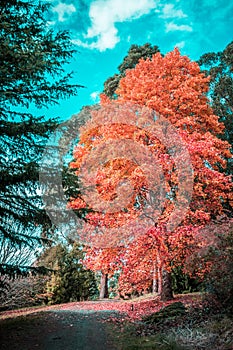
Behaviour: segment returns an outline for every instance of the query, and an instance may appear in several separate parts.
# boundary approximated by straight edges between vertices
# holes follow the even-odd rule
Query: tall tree
[[[149,43],[147,43],[143,45],[137,45],[133,44],[128,51],[127,55],[124,57],[123,61],[118,67],[118,71],[120,72],[111,77],[106,80],[104,84],[104,90],[103,92],[110,98],[115,98],[117,97],[116,90],[122,77],[124,77],[127,70],[129,69],[133,69],[142,57],[144,59],[148,58],[152,58],[153,54],[154,54],[160,51],[159,50],[158,46],[153,46]]]
[[[84,191],[83,199],[71,200],[71,207],[80,208],[90,205],[95,209],[86,215],[85,235],[94,244],[111,247],[126,243],[126,252],[129,247],[130,237],[136,239],[141,236],[144,225],[136,225],[138,218],[145,217],[143,224],[148,226],[147,237],[141,243],[146,249],[147,239],[157,240],[154,249],[157,259],[158,277],[161,287],[161,295],[163,299],[171,297],[169,272],[171,259],[181,265],[184,260],[183,254],[187,256],[193,251],[185,247],[188,239],[191,249],[196,237],[196,227],[202,227],[226,212],[226,205],[232,201],[232,186],[230,177],[223,174],[219,169],[226,167],[226,159],[231,157],[229,143],[216,137],[225,129],[223,125],[210,107],[206,96],[209,80],[200,70],[198,64],[190,61],[188,57],[180,55],[179,51],[176,49],[163,57],[159,52],[150,59],[140,60],[134,69],[128,70],[120,82],[116,92],[118,99],[114,103],[106,96],[102,98],[103,107],[92,113],[92,117],[80,131],[80,141],[74,152],[75,161],[70,165],[77,169],[77,175],[81,175],[89,191]],[[186,166],[180,179],[178,164],[183,164],[185,155],[175,135],[179,135],[190,155],[193,178],[192,198],[190,203],[186,200],[189,183],[184,180],[190,176],[190,170]],[[172,234],[166,226],[176,208],[177,201],[184,204],[183,209],[187,209],[186,215]],[[152,184],[161,184],[161,177],[152,165],[160,163],[163,176],[165,194],[161,190],[161,186]],[[179,191],[180,185],[186,184],[183,193]],[[154,212],[147,209],[151,201]],[[176,144],[165,142],[170,137]],[[124,184],[127,180],[131,185],[130,189]],[[173,134],[169,133],[169,127],[174,127]],[[157,208],[163,204],[157,217]],[[132,255],[136,260],[136,255],[127,253],[127,258]],[[148,236],[152,231],[153,239]],[[92,227],[96,227],[96,236],[94,231]],[[161,132],[156,134],[158,127]],[[175,155],[177,149],[181,151]],[[176,212],[176,216],[182,215]],[[155,259],[151,259],[153,265]],[[174,250],[176,255],[172,256]]]
[[[188,214],[182,225],[194,224],[199,226],[206,223],[225,211],[224,200],[227,205],[231,197],[230,184],[230,179],[224,176],[220,172],[220,168],[226,168],[226,160],[222,161],[223,158],[231,158],[229,151],[229,144],[221,141],[216,137],[223,132],[223,125],[218,121],[218,117],[213,112],[204,93],[208,91],[208,81],[195,63],[189,61],[187,57],[181,57],[177,49],[163,57],[159,54],[155,55],[152,60],[140,61],[134,70],[128,71],[125,78],[120,81],[119,87],[116,92],[119,96],[119,100],[124,101],[132,101],[140,105],[142,104],[154,109],[157,114],[164,117],[179,130],[179,132],[186,144],[190,154],[194,171],[194,188]],[[211,153],[200,145],[212,144]],[[216,192],[206,195],[209,187],[215,188]],[[222,189],[225,194],[221,195]]]
[[[224,133],[220,135],[221,138],[228,141],[231,145],[232,150],[233,148],[233,42],[230,42],[222,52],[213,53],[208,53],[201,56],[198,62],[199,64],[206,74],[210,76],[210,89],[209,93],[211,100],[211,105],[214,111],[214,113],[220,117],[220,121],[224,123],[225,127]],[[227,169],[228,173],[232,174],[233,170],[233,165],[231,159],[229,159]]]
[[[24,245],[30,246],[32,250],[47,237],[48,230],[51,225],[50,221],[43,209],[38,183],[39,161],[46,141],[50,134],[57,127],[57,121],[51,119],[45,120],[43,116],[36,116],[40,112],[30,113],[30,106],[34,110],[49,106],[58,103],[60,98],[66,98],[77,93],[79,86],[68,83],[72,74],[66,74],[63,67],[69,62],[74,52],[68,33],[63,31],[55,32],[48,27],[46,18],[49,5],[47,4],[17,0],[3,0],[0,4],[0,59],[1,63],[0,72],[0,173],[1,180],[0,189],[0,210],[1,216],[0,227],[0,240],[4,242],[8,241],[20,249]],[[27,270],[29,266],[17,264],[10,262],[0,261],[0,270],[2,274],[11,274],[20,273]]]

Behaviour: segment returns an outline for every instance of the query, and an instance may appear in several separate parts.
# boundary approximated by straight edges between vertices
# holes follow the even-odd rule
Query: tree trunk
[[[161,295],[162,291],[162,272],[161,261],[159,255],[157,255],[157,274],[158,280],[157,285],[158,283],[157,288],[158,294]]]
[[[153,280],[152,289],[152,293],[154,294],[158,291],[158,287],[156,275],[156,265],[154,261],[153,266]]]
[[[108,298],[108,274],[103,273],[101,274],[100,289],[100,293],[99,298],[101,298],[99,299]]]
[[[162,301],[165,301],[173,299],[172,287],[172,283],[171,274],[168,272],[163,268],[162,269],[162,288],[160,296]]]

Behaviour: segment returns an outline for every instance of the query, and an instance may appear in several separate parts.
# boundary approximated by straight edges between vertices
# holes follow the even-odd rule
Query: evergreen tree
[[[225,127],[225,133],[219,136],[230,143],[233,151],[233,42],[230,42],[222,52],[213,53],[208,53],[201,56],[198,62],[202,69],[205,70],[206,75],[211,76],[210,87],[210,95],[211,105],[216,115],[220,116],[220,121],[224,123]],[[232,175],[233,169],[233,165],[231,160],[232,159],[228,160],[228,165],[227,172]]]
[[[10,242],[14,249],[24,249],[26,245],[33,250],[43,242],[47,241],[51,222],[43,209],[38,182],[39,163],[46,141],[51,133],[58,125],[57,120],[45,120],[43,116],[35,116],[30,112],[30,108],[37,109],[59,103],[59,99],[75,95],[80,85],[73,85],[69,83],[72,73],[66,74],[63,67],[65,63],[69,62],[74,52],[70,40],[69,33],[62,31],[56,33],[48,27],[46,19],[48,4],[16,0],[2,0],[0,4],[0,140],[0,175],[1,179],[0,188],[0,243]],[[30,266],[19,264],[1,259],[0,264],[0,273],[12,275],[25,274]]]
[[[72,242],[72,246],[59,244],[47,250],[40,259],[39,264],[56,271],[52,275],[50,280],[47,284],[47,293],[51,293],[50,303],[54,304],[73,301],[86,300],[96,295],[98,292],[94,274],[93,272],[84,268],[82,262],[84,254],[80,245]]]

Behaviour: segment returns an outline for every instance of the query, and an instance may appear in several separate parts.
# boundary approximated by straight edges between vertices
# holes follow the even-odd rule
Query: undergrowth
[[[177,304],[178,311],[176,316],[174,312],[175,307],[171,309],[171,314],[169,317],[169,307],[166,307],[158,313],[148,316],[139,321],[127,325],[119,338],[121,341],[120,349],[125,350],[147,349],[168,350],[233,350],[233,317],[225,310],[209,309],[208,307],[198,308],[189,308],[185,313],[180,311],[182,306]]]

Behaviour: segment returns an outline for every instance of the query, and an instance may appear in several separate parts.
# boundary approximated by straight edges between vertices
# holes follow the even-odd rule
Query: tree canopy
[[[154,54],[160,51],[159,50],[158,46],[153,46],[149,43],[147,43],[143,45],[137,45],[133,44],[129,49],[127,54],[124,58],[122,63],[118,66],[118,69],[119,73],[115,74],[111,77],[106,80],[104,84],[104,90],[103,92],[110,98],[116,98],[116,90],[118,86],[120,79],[124,76],[126,71],[129,69],[133,69],[140,59],[152,58],[153,54]]]
[[[116,91],[118,98],[113,103],[106,95],[102,95],[102,106],[99,110],[92,112],[92,117],[80,130],[80,141],[74,152],[74,161],[70,166],[76,169],[76,174],[84,180],[84,190],[82,199],[71,198],[70,207],[76,209],[88,206],[95,210],[87,214],[83,232],[95,248],[107,249],[106,254],[101,251],[93,254],[101,260],[104,255],[109,269],[115,258],[115,246],[126,245],[125,253],[121,253],[122,274],[120,278],[123,282],[123,275],[128,275],[134,285],[143,280],[139,272],[144,271],[144,288],[154,273],[159,282],[161,295],[165,288],[166,271],[170,272],[171,266],[183,266],[186,259],[206,243],[200,237],[198,229],[227,213],[225,205],[232,202],[231,179],[219,170],[226,167],[226,159],[231,157],[229,143],[218,138],[225,128],[209,105],[207,95],[209,80],[201,71],[197,63],[190,61],[188,57],[180,55],[179,51],[175,49],[163,57],[159,52],[150,59],[141,59],[134,69],[127,70]],[[173,214],[180,220],[173,230],[169,231],[166,226]],[[191,185],[192,197],[189,202],[187,194]],[[176,203],[182,203],[180,211],[176,212]],[[136,223],[145,216],[144,225]],[[190,156],[190,163],[186,158],[185,148]],[[126,179],[130,182],[131,188],[125,185]],[[99,263],[94,258],[93,267]],[[148,203],[153,204],[148,212]],[[185,209],[187,215],[181,215]]]

